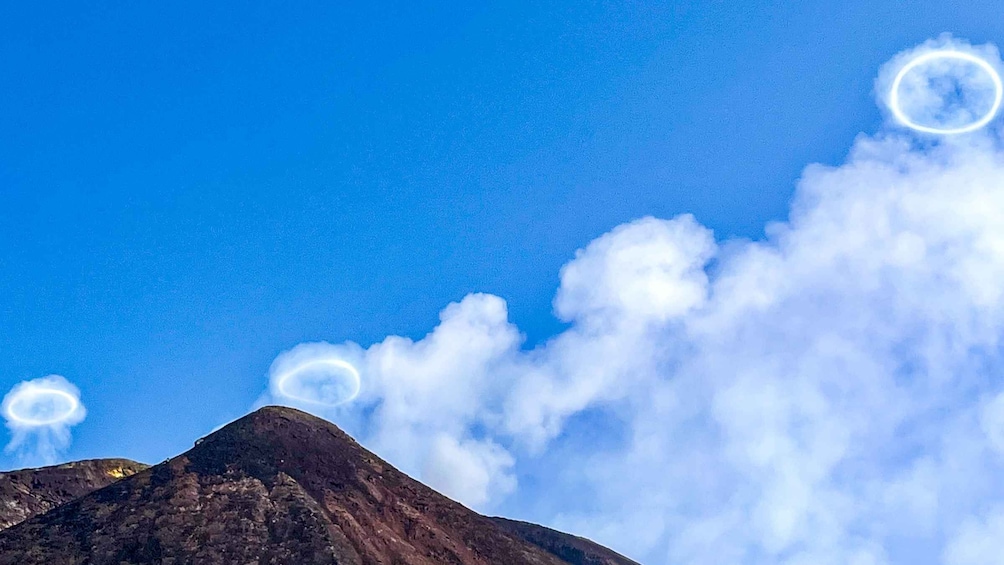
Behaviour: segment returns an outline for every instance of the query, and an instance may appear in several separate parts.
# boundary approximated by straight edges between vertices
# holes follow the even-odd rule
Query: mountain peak
[[[379,475],[392,468],[360,445],[333,423],[293,408],[277,406],[266,406],[246,415],[198,441],[195,447],[185,454],[190,469],[201,474],[225,474],[236,470],[268,483],[281,473],[291,477],[308,487],[322,490],[326,488],[342,488],[362,478],[374,474]]]
[[[565,561],[551,548],[525,540],[517,530],[502,526],[417,482],[362,447],[334,424],[292,408],[268,406],[238,419],[198,441],[188,452],[0,532],[0,565],[95,563],[159,563],[163,562],[374,565],[384,564],[425,565],[448,563],[455,565],[576,565],[592,561]]]

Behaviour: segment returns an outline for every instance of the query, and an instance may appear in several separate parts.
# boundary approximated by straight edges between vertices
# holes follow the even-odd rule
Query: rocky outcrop
[[[125,459],[100,459],[80,461],[54,466],[0,473],[0,531],[32,517],[49,511],[56,507],[143,470],[149,466]]]

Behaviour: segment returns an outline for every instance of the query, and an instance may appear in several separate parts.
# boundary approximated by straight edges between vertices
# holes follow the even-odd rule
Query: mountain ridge
[[[482,516],[414,480],[365,449],[335,425],[294,409],[268,406],[235,421],[198,441],[190,451],[113,483],[0,532],[0,565],[102,563],[224,563],[383,564],[424,565],[428,564],[483,565],[499,563],[518,565],[638,565],[584,539],[555,532],[547,545],[532,542],[492,518]],[[560,551],[586,543],[592,552],[564,553],[582,558],[570,562],[559,556]],[[616,556],[615,560],[588,560],[588,556]]]

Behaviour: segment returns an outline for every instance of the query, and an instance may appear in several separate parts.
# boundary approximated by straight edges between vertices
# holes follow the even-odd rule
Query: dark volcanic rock
[[[0,473],[0,531],[27,519],[46,512],[58,506],[143,470],[149,467],[133,461],[121,459],[101,459],[80,461],[61,465]]]
[[[540,525],[493,516],[491,520],[510,533],[524,540],[540,547],[571,565],[639,565],[638,563],[587,539],[557,531]]]
[[[269,407],[248,415],[203,439],[189,452],[0,532],[0,565],[69,564],[219,564],[486,565],[568,565],[546,545],[538,545],[416,482],[367,451],[332,424],[293,409]]]

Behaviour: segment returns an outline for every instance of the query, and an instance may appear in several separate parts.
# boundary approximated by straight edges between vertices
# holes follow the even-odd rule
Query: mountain
[[[639,564],[607,548],[585,538],[557,531],[546,527],[531,523],[507,519],[502,517],[494,517],[490,519],[497,525],[516,537],[533,544],[558,557],[571,565],[639,565]]]
[[[120,479],[146,469],[146,465],[123,459],[101,459],[80,461],[56,466],[0,473],[0,530],[4,529],[110,484]]]
[[[360,446],[333,424],[290,408],[265,407],[198,441],[192,450],[158,465],[142,470],[0,532],[0,565],[154,564],[201,564],[476,565],[638,565],[589,541],[540,527],[484,517],[416,482]]]

